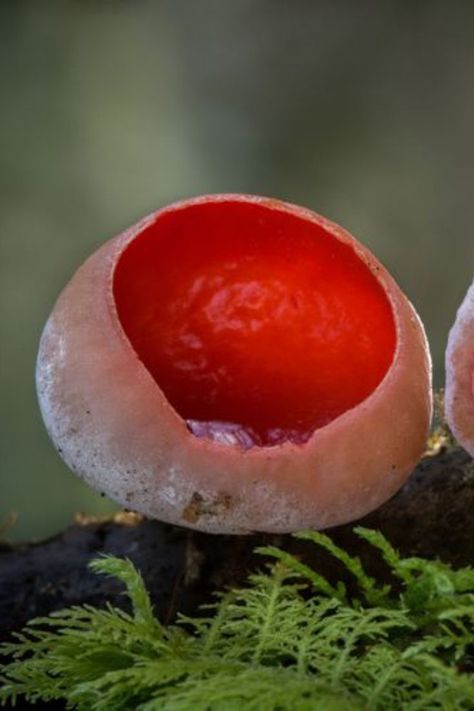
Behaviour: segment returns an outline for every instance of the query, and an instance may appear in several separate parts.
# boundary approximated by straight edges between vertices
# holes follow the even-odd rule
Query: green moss
[[[442,451],[450,451],[455,449],[459,446],[449,428],[445,415],[444,390],[439,390],[434,392],[433,399],[433,420],[430,434],[427,445],[426,455],[435,455]]]
[[[179,617],[175,625],[165,627],[155,619],[141,576],[129,561],[110,557],[99,558],[91,564],[96,572],[120,578],[132,603],[131,615],[114,608],[75,607],[29,623],[16,641],[1,648],[10,660],[4,665],[0,698],[4,702],[24,698],[30,701],[64,699],[70,707],[85,711],[232,710],[243,709],[247,711],[384,709],[445,709],[450,711],[474,708],[474,676],[469,655],[474,637],[474,568],[453,569],[445,564],[417,558],[402,559],[380,532],[358,528],[356,533],[380,552],[392,572],[392,585],[383,584],[367,575],[358,558],[351,557],[324,534],[308,531],[297,535],[323,547],[342,562],[354,577],[356,593],[350,593],[342,583],[334,585],[291,555],[275,547],[260,548],[260,553],[274,560],[264,571],[250,576],[246,587],[217,595],[217,601],[194,618]]]

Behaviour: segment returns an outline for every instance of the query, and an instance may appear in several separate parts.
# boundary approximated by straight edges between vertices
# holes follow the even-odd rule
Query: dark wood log
[[[254,552],[255,546],[272,543],[294,552],[332,578],[346,575],[340,566],[316,547],[287,535],[262,534],[240,537],[208,535],[144,519],[136,515],[124,513],[107,520],[80,519],[59,535],[38,544],[0,544],[0,638],[7,638],[10,632],[21,628],[27,620],[67,606],[84,603],[102,605],[107,600],[118,606],[126,605],[121,586],[115,581],[92,573],[86,566],[91,559],[103,553],[129,557],[141,570],[160,618],[166,622],[172,621],[177,610],[192,614],[203,603],[209,600],[213,590],[242,583],[251,570],[264,564],[263,559]],[[381,530],[397,548],[405,554],[439,558],[456,566],[474,563],[474,462],[462,449],[451,449],[423,459],[405,486],[393,499],[358,523]],[[377,555],[353,534],[354,523],[332,529],[331,534],[337,543],[360,556],[370,571],[383,576],[383,566]]]

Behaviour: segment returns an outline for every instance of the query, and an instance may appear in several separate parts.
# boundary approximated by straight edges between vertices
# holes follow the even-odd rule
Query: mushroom
[[[454,325],[450,331],[446,353],[446,372],[445,405],[446,418],[453,433],[459,442],[470,454],[474,457],[474,280],[458,310]]]
[[[66,464],[92,486],[127,507],[164,521],[214,533],[287,532],[307,527],[321,529],[357,519],[390,498],[409,476],[425,447],[431,415],[431,372],[429,350],[422,325],[408,299],[373,255],[345,230],[314,212],[276,200],[246,195],[210,195],[176,203],[152,214],[102,246],[79,268],[60,296],[42,334],[37,364],[37,388],[44,421],[51,437]]]

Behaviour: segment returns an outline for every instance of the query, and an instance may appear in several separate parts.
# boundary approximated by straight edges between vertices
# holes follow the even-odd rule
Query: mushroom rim
[[[171,421],[182,431],[183,445],[202,448],[214,453],[238,452],[240,456],[267,460],[277,453],[295,453],[312,447],[323,434],[349,426],[360,410],[366,411],[374,407],[394,377],[404,344],[403,331],[403,317],[399,310],[405,300],[413,318],[422,332],[430,379],[432,368],[427,338],[422,322],[413,306],[381,262],[349,232],[336,223],[310,209],[288,202],[259,195],[240,193],[212,193],[178,200],[149,214],[117,236],[110,239],[105,245],[114,246],[108,257],[108,273],[105,287],[107,304],[114,329],[131,357],[137,362],[142,378],[149,380],[151,386],[157,389]],[[163,215],[179,211],[185,208],[212,203],[233,203],[237,202],[257,204],[268,209],[283,212],[314,223],[334,238],[349,247],[368,270],[380,286],[390,308],[393,320],[395,341],[391,360],[383,377],[369,395],[337,416],[328,423],[315,429],[304,443],[296,443],[288,440],[272,445],[258,445],[245,449],[241,444],[216,442],[208,437],[198,437],[189,430],[184,419],[173,406],[136,351],[121,322],[114,294],[115,269],[128,246],[140,233],[153,226]]]

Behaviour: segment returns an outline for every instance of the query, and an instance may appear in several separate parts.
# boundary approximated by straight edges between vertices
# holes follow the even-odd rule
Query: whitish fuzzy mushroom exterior
[[[37,388],[44,421],[56,448],[69,467],[93,487],[124,506],[160,520],[213,533],[288,532],[308,527],[322,529],[354,520],[376,508],[393,495],[406,480],[424,450],[431,418],[431,363],[425,333],[416,312],[387,271],[368,250],[343,229],[311,211],[274,200],[252,196],[214,195],[178,203],[157,212],[101,247],[80,267],[59,297],[42,335],[37,364]],[[315,230],[337,249],[340,244],[359,259],[388,301],[396,339],[393,356],[382,380],[366,398],[316,430],[301,444],[289,441],[272,446],[241,447],[237,438],[224,437],[219,441],[193,434],[137,353],[121,325],[113,288],[117,264],[130,246],[150,233],[161,239],[161,224],[173,224],[173,240],[181,239],[173,223],[182,215],[190,219],[203,209],[210,220],[215,206],[239,215],[243,208],[258,212],[259,222],[286,219]],[[283,344],[275,344],[276,353]]]
[[[457,313],[455,322],[450,332],[446,354],[446,377],[445,404],[446,418],[453,433],[459,442],[470,454],[474,457],[474,281],[473,281]]]

